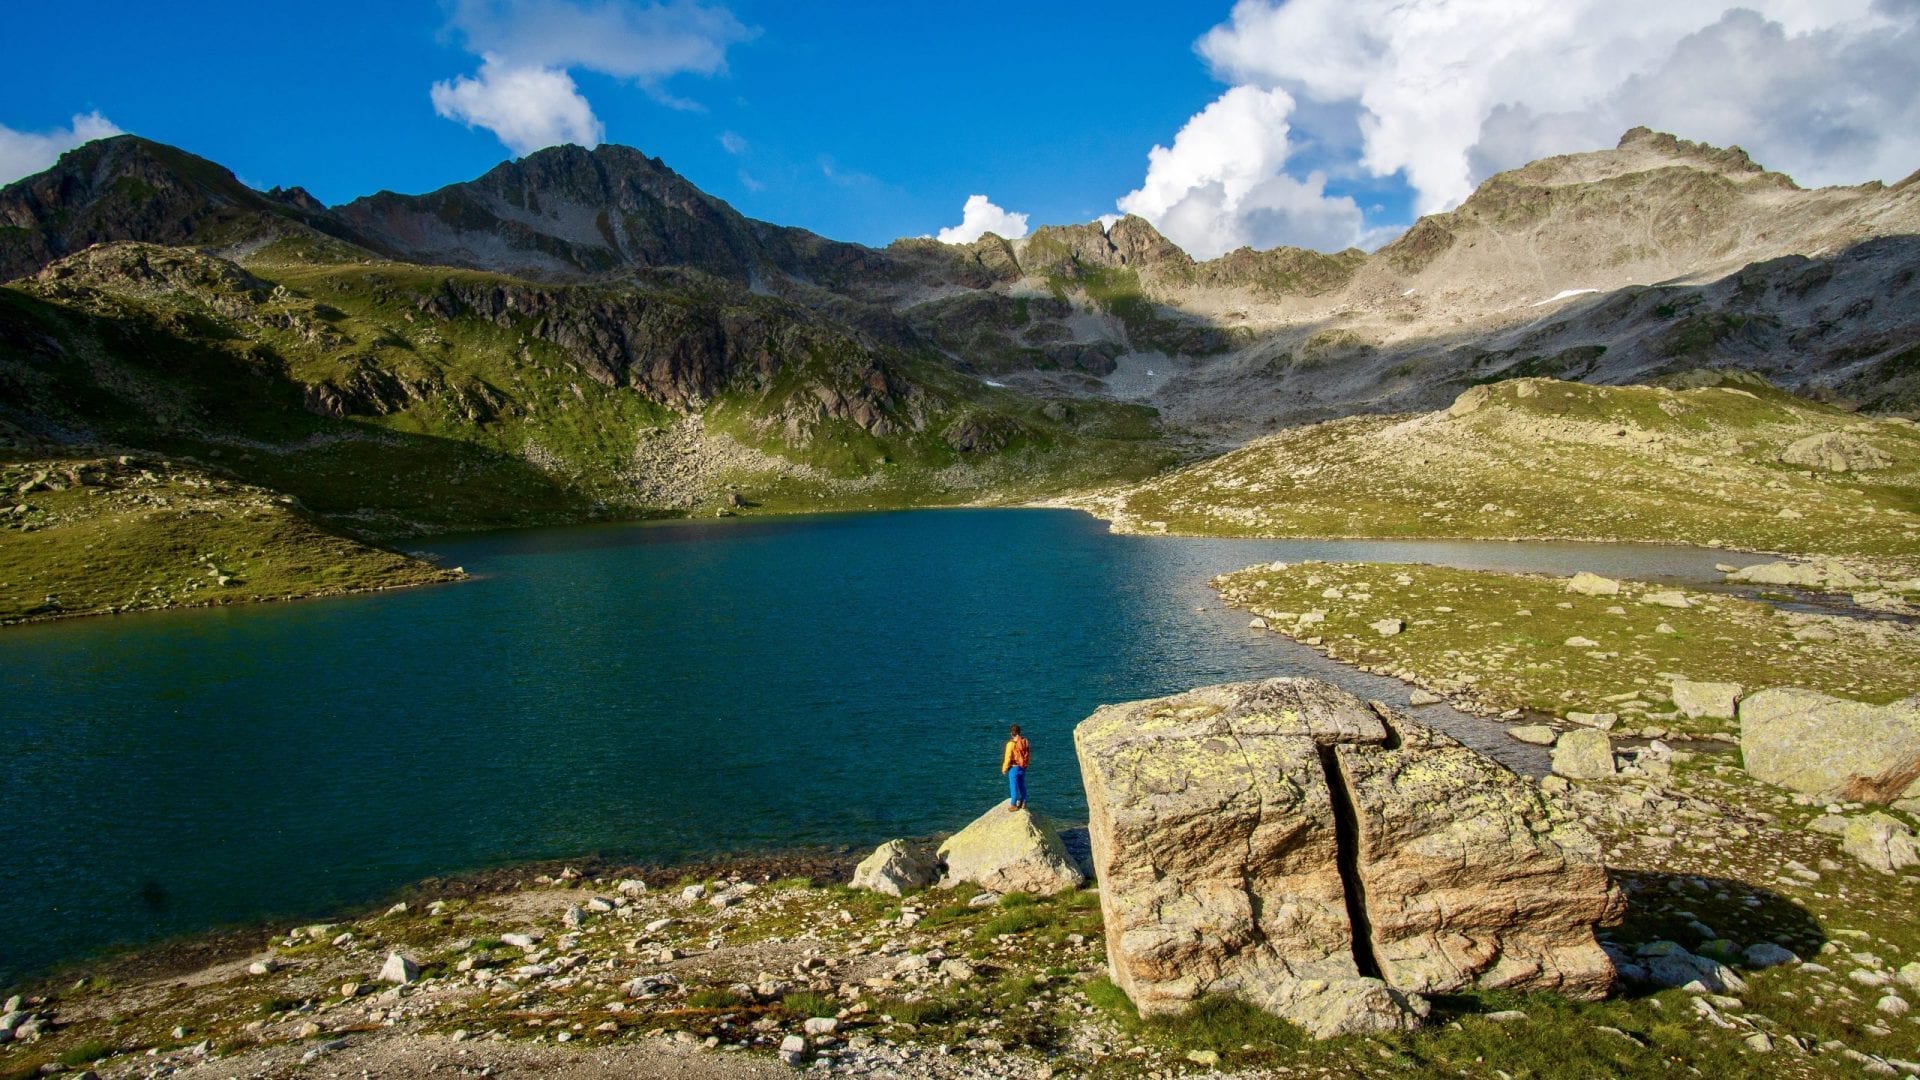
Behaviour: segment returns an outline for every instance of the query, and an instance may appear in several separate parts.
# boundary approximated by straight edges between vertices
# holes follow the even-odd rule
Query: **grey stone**
[[[1671,688],[1674,704],[1688,718],[1733,719],[1736,714],[1736,705],[1744,689],[1741,684],[1729,682],[1712,682],[1675,679]]]
[[[937,881],[939,869],[931,851],[902,839],[896,839],[883,844],[857,866],[851,882],[852,886],[894,896],[901,896],[910,891],[927,887]]]
[[[417,964],[411,959],[398,952],[390,952],[378,976],[380,981],[398,984],[407,984],[416,981],[420,975]]]
[[[1568,580],[1564,590],[1570,593],[1590,596],[1617,595],[1620,591],[1619,581],[1581,570]]]
[[[1748,946],[1744,951],[1743,958],[1748,968],[1763,969],[1798,962],[1799,958],[1795,953],[1773,942],[1760,942]]]
[[[1583,728],[1565,732],[1559,736],[1552,753],[1552,771],[1558,775],[1576,780],[1594,780],[1611,778],[1617,774],[1610,738],[1604,731]]]

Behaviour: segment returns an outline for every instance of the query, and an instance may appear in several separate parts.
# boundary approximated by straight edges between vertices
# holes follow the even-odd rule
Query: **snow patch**
[[[1548,305],[1571,297],[1600,292],[1596,287],[1564,290],[1549,298],[1530,305],[1535,307]]]

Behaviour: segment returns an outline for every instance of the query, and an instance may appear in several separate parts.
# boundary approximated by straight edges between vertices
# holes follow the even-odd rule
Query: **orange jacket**
[[[1004,749],[1002,771],[1007,772],[1010,767],[1017,766],[1024,768],[1030,764],[1030,744],[1024,736],[1016,736],[1007,742]]]

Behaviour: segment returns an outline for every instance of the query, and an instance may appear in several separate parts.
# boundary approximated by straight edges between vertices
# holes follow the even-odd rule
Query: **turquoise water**
[[[1069,732],[1095,706],[1235,678],[1336,671],[1368,693],[1405,695],[1399,684],[1353,675],[1273,636],[1247,634],[1244,615],[1222,610],[1204,585],[1210,575],[1277,558],[1362,558],[1702,580],[1716,554],[1685,549],[1556,544],[1225,541],[1119,537],[1077,512],[1008,510],[927,512],[565,529],[446,539],[428,546],[478,576],[470,583],[333,600],[79,620],[0,632],[0,816],[8,838],[0,866],[0,982],[106,947],[269,918],[313,917],[425,877],[528,860],[606,854],[652,863],[799,845],[867,843],[959,827],[1004,794],[997,766],[1005,725],[1020,722],[1033,739],[1032,804],[1068,819],[1085,812]]]

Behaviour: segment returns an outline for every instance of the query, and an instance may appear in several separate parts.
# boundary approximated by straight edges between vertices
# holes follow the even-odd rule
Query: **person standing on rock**
[[[1022,734],[1018,724],[1010,726],[1010,736],[1004,747],[1002,771],[1009,781],[1010,807],[1015,810],[1023,809],[1026,801],[1025,773],[1030,761],[1030,744]]]

